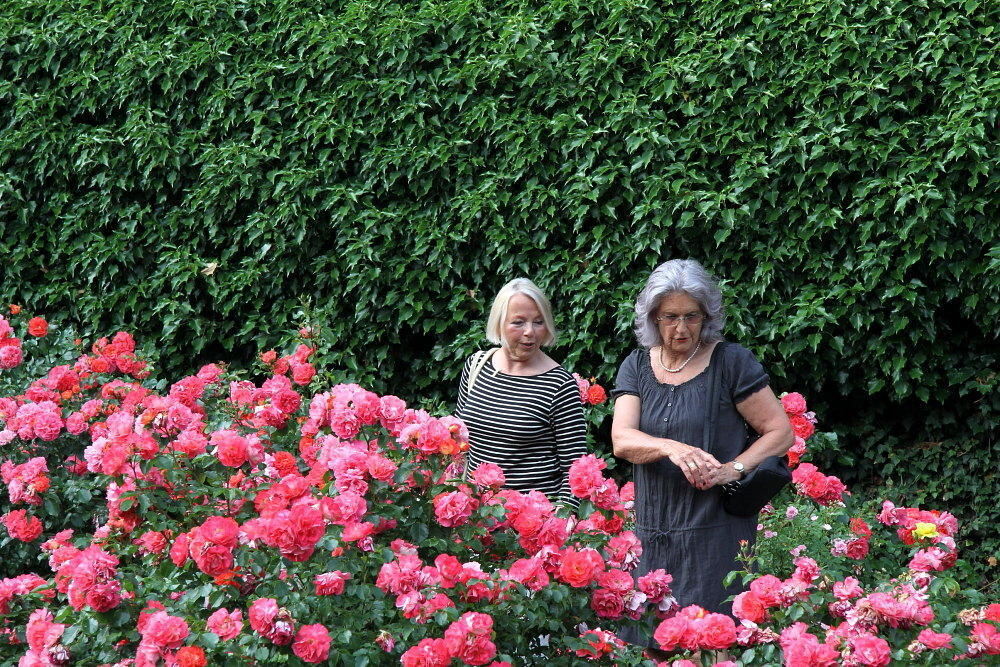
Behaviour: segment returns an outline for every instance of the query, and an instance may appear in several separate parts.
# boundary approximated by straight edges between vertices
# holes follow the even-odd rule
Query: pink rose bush
[[[957,611],[942,590],[956,585],[947,572],[957,564],[957,521],[951,513],[896,506],[885,500],[880,511],[848,507],[849,495],[841,480],[824,474],[814,464],[801,460],[809,456],[804,443],[813,433],[802,436],[797,454],[789,454],[793,464],[793,488],[779,495],[761,515],[757,548],[747,556],[759,572],[743,575],[749,589],[734,598],[737,644],[766,661],[779,660],[788,666],[835,665],[943,664],[990,655],[990,643],[979,641],[975,623],[985,617],[987,607]],[[801,394],[784,394],[780,399],[794,427],[795,416],[816,424]],[[953,643],[955,625],[962,625],[962,650]]]
[[[0,397],[4,529],[49,573],[0,579],[0,629],[9,639],[0,655],[29,664],[59,664],[82,659],[99,664],[157,665],[290,662],[300,664],[366,657],[370,663],[515,665],[538,650],[543,635],[555,660],[613,661],[625,648],[609,628],[672,609],[666,572],[638,583],[631,576],[642,548],[627,527],[633,492],[604,474],[605,462],[590,456],[578,466],[579,515],[540,494],[507,490],[501,469],[486,464],[462,480],[469,433],[457,418],[432,414],[349,383],[306,394],[315,373],[306,342],[288,356],[265,355],[266,377],[259,383],[237,378],[215,364],[172,383],[156,383],[130,335],[99,340],[73,364],[56,367],[15,395]]]
[[[251,381],[213,363],[173,383],[158,381],[131,336],[123,332],[97,341],[71,364],[61,363],[0,396],[0,536],[26,567],[0,581],[0,656],[5,664],[61,665],[79,662],[110,665],[319,664],[334,660],[348,664],[460,665],[575,664],[639,664],[642,651],[623,644],[614,632],[634,622],[651,627],[660,646],[691,658],[695,651],[727,650],[742,663],[881,665],[896,662],[976,661],[996,654],[1000,608],[957,598],[949,605],[942,594],[956,565],[958,524],[949,513],[885,504],[877,516],[847,509],[847,488],[803,459],[816,422],[800,394],[785,394],[781,401],[801,440],[795,485],[763,516],[755,558],[758,569],[734,604],[735,618],[680,604],[672,595],[673,573],[657,570],[634,577],[643,548],[631,530],[635,488],[608,475],[608,462],[589,454],[572,464],[569,482],[579,508],[557,505],[541,493],[505,490],[503,471],[489,464],[462,475],[469,434],[458,418],[430,414],[393,396],[381,396],[352,383],[318,388],[311,334],[284,357],[272,350],[262,354],[264,376]],[[0,350],[52,344],[60,329],[47,324],[46,336],[15,335],[12,323],[1,320]],[[580,401],[601,404],[604,389],[583,380]],[[903,559],[891,563],[881,555],[891,541]]]

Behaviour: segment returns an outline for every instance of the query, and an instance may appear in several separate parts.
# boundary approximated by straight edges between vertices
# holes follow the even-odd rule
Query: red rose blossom
[[[177,651],[174,658],[178,667],[204,667],[208,664],[204,649],[198,646],[184,646]]]
[[[573,587],[581,588],[589,585],[604,568],[604,562],[599,553],[589,547],[579,550],[569,549],[564,552],[559,568],[558,576],[563,581]]]
[[[30,319],[27,324],[27,329],[29,334],[34,337],[43,337],[47,335],[48,331],[48,323],[44,318],[36,316]]]

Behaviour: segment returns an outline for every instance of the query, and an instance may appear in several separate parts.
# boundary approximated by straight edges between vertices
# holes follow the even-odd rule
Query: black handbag
[[[791,481],[791,475],[784,456],[773,456],[767,458],[756,468],[742,479],[730,482],[722,486],[723,507],[728,513],[738,516],[746,517],[755,515],[778,494],[783,487]]]
[[[765,459],[741,480],[735,480],[722,486],[722,504],[725,511],[736,516],[747,517],[756,515],[783,487],[791,481],[791,474],[784,456],[773,456]],[[719,369],[723,355],[721,353],[719,361],[711,365],[709,376],[709,392],[708,396],[709,412],[705,425],[703,444],[707,451],[714,436],[715,424],[718,417],[722,379]],[[752,439],[748,438],[744,451]],[[727,345],[724,341],[718,345]]]

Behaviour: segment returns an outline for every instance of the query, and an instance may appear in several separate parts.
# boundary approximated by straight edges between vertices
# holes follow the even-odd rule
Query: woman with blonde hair
[[[475,354],[465,362],[459,387],[457,414],[469,428],[470,449],[468,455],[469,473],[486,461],[495,464],[503,470],[507,487],[520,491],[537,490],[547,494],[552,500],[574,503],[568,482],[568,471],[572,462],[586,453],[586,427],[577,385],[572,375],[541,349],[555,341],[556,333],[549,301],[537,286],[525,277],[507,283],[495,297],[486,326],[487,339],[500,347]]]

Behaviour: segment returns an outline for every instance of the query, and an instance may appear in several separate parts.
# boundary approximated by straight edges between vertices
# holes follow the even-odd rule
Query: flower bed
[[[290,354],[264,353],[268,378],[258,385],[212,364],[169,385],[153,376],[127,333],[98,341],[69,365],[56,365],[0,402],[0,467],[7,492],[2,504],[6,578],[0,580],[1,658],[27,665],[98,664],[170,665],[303,663],[436,665],[571,664],[582,661],[638,662],[638,650],[620,643],[611,630],[655,615],[660,646],[681,651],[728,649],[745,664],[888,664],[887,660],[934,663],[1000,652],[995,625],[1000,607],[980,604],[974,591],[953,590],[946,570],[956,564],[951,515],[885,505],[878,519],[898,533],[895,544],[873,535],[869,520],[848,516],[843,485],[803,462],[796,470],[794,502],[763,517],[756,562],[762,566],[735,605],[740,622],[693,607],[680,609],[670,594],[671,575],[661,570],[634,581],[630,573],[642,549],[629,527],[632,489],[606,476],[604,462],[590,454],[574,463],[570,481],[580,507],[556,506],[541,494],[504,490],[501,469],[487,464],[463,480],[464,425],[452,416],[435,416],[347,383],[316,393],[311,347],[301,344]],[[799,459],[815,425],[800,397],[782,398],[800,440],[792,457]],[[13,347],[5,373],[17,372],[23,354],[8,320],[0,319],[0,350]],[[580,380],[582,402],[598,403],[604,391]],[[789,555],[784,540],[810,537]],[[43,339],[49,331],[34,320],[32,336]],[[892,570],[904,547],[909,558]]]

